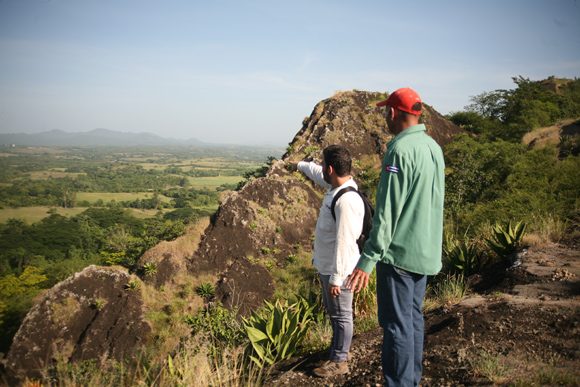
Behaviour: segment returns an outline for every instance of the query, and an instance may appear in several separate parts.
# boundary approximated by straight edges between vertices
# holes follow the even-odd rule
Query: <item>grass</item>
[[[118,202],[121,201],[129,201],[141,199],[148,199],[153,197],[154,193],[150,192],[113,192],[115,193],[107,192],[78,192],[76,198],[77,201],[86,201],[92,204],[93,203],[100,199],[104,202],[109,202],[114,200]],[[159,195],[159,197],[162,202],[169,203],[171,199],[163,195]]]
[[[524,235],[523,240],[523,244],[529,246],[540,246],[552,243],[557,243],[564,238],[565,234],[566,234],[567,224],[555,215],[548,214],[548,215],[534,217],[529,226],[529,232]]]
[[[538,359],[535,355],[525,354],[495,355],[485,350],[481,350],[472,357],[469,361],[470,368],[474,374],[485,378],[494,385],[506,385],[522,387],[535,386],[578,386],[579,374],[570,364],[566,364],[560,359],[558,355],[551,359]]]
[[[22,220],[28,224],[36,223],[49,216],[48,210],[55,209],[57,214],[68,217],[74,216],[79,214],[88,209],[85,207],[66,208],[42,206],[34,206],[32,207],[8,208],[0,209],[0,223],[4,223],[9,219],[13,218]],[[141,219],[154,217],[158,211],[153,209],[148,210],[140,209],[128,209],[132,214],[134,216]],[[163,212],[171,211],[171,209],[164,209]]]
[[[493,355],[485,351],[481,351],[475,358],[470,361],[472,369],[476,374],[484,377],[494,384],[500,384],[504,383],[508,380],[509,370],[505,364],[501,356],[497,355]]]
[[[189,176],[188,179],[191,188],[200,189],[204,188],[209,189],[215,189],[220,186],[224,184],[236,184],[242,180],[243,180],[243,176],[221,176],[199,177],[193,177]]]
[[[28,224],[34,223],[40,221],[49,215],[48,212],[51,208],[55,208],[58,214],[68,217],[77,215],[86,210],[87,208],[80,207],[74,208],[59,208],[44,206],[36,206],[32,207],[9,208],[0,209],[0,223],[5,223],[9,218],[21,219]]]
[[[330,346],[333,334],[331,325],[329,319],[325,318],[322,322],[318,323],[313,323],[307,332],[307,333],[302,344],[302,353],[313,353],[318,352],[324,350]]]
[[[439,307],[453,305],[458,303],[468,294],[468,289],[463,276],[461,275],[447,275],[438,281],[432,286],[428,286],[423,306],[424,311],[428,311],[436,309]]]
[[[184,341],[176,352],[161,359],[151,358],[151,353],[143,351],[124,362],[109,360],[102,363],[95,361],[84,361],[73,364],[59,363],[54,371],[41,380],[27,380],[23,385],[56,385],[64,387],[84,385],[97,387],[118,385],[123,386],[182,386],[249,387],[262,385],[264,376],[269,370],[262,371],[246,362],[244,356],[244,348],[239,347],[224,351],[218,357],[213,354],[211,346],[205,338],[197,337],[191,337]]]

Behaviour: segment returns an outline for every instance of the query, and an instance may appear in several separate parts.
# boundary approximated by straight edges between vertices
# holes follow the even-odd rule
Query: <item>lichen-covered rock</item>
[[[216,291],[216,296],[220,299],[224,306],[229,308],[236,307],[240,308],[239,313],[244,315],[260,307],[264,299],[272,296],[274,289],[274,284],[269,273],[263,266],[249,262],[248,260],[242,258],[235,261],[223,272],[217,284]],[[239,284],[243,284],[243,288],[239,288]]]
[[[6,360],[6,367],[10,375],[18,380],[27,377],[41,377],[40,372],[57,361],[68,362],[91,359],[103,360],[107,358],[121,359],[134,353],[148,338],[151,330],[143,315],[143,302],[139,286],[140,280],[122,268],[100,267],[92,265],[56,285],[45,293],[42,297],[30,310],[15,336]]]

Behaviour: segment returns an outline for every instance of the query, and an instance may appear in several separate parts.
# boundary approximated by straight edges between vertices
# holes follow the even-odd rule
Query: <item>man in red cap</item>
[[[376,197],[376,208],[371,232],[355,269],[346,286],[356,292],[367,287],[370,274],[376,264],[377,274],[377,290],[378,320],[384,331],[382,354],[382,362],[385,386],[418,386],[421,378],[424,328],[422,306],[426,285],[426,275],[436,275],[441,268],[441,256],[443,220],[444,174],[444,160],[441,148],[426,132],[425,125],[419,123],[422,107],[421,97],[411,88],[401,88],[392,93],[386,100],[376,105],[385,107],[388,128],[395,136],[388,144]]]

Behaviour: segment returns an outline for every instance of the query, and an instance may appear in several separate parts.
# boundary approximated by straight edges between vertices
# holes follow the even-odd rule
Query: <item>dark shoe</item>
[[[330,377],[349,373],[348,362],[346,361],[340,362],[336,362],[328,360],[319,367],[315,368],[313,371],[314,375],[320,377]]]

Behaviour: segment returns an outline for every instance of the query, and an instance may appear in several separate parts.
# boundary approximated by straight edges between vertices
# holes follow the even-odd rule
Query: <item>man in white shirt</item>
[[[355,267],[360,256],[357,239],[361,235],[365,210],[363,201],[357,192],[349,191],[342,194],[335,203],[335,219],[332,214],[331,207],[334,196],[346,187],[358,188],[351,175],[351,157],[346,147],[332,145],[324,149],[322,166],[312,162],[300,161],[296,167],[318,185],[326,189],[316,226],[315,234],[313,263],[320,275],[324,305],[329,315],[333,331],[333,336],[328,360],[313,371],[316,376],[324,377],[349,373],[347,361],[353,334],[353,293],[345,287],[347,278]]]

